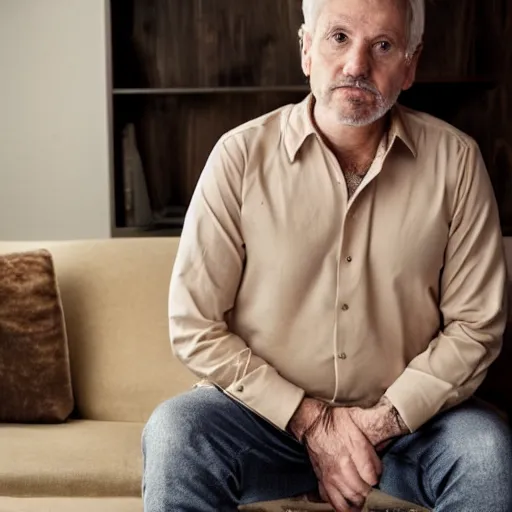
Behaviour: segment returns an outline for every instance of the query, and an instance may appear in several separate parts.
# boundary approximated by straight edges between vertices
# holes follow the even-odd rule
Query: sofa
[[[74,406],[68,418],[53,424],[0,423],[0,512],[83,512],[142,512],[141,487],[142,461],[140,443],[142,429],[154,408],[161,402],[190,388],[198,380],[172,354],[169,339],[167,317],[168,289],[173,262],[179,243],[179,238],[143,237],[139,238],[53,242],[0,242],[0,255],[30,251],[43,248],[49,251],[53,259],[65,320]],[[511,385],[507,378],[507,361],[512,361],[508,347],[479,391],[504,412],[508,408]],[[256,510],[331,510],[325,505],[304,506],[294,501],[287,505],[282,503]],[[375,492],[370,503],[386,505],[386,498]]]

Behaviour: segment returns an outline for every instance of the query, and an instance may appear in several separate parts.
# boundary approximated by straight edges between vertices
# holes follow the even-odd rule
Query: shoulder
[[[289,104],[243,123],[224,133],[217,141],[210,153],[201,175],[202,182],[209,176],[216,180],[221,175],[230,174],[233,178],[236,174],[239,178],[245,176],[248,170],[256,167],[266,160],[267,156],[275,153],[281,141],[281,132],[295,104]]]
[[[233,152],[237,152],[247,160],[252,152],[262,148],[266,149],[277,146],[281,138],[281,134],[286,122],[295,106],[294,104],[287,104],[265,114],[250,120],[233,128],[222,135],[217,143],[224,151]]]
[[[430,114],[399,105],[399,113],[406,127],[418,150],[447,149],[452,149],[464,152],[470,150],[474,150],[478,147],[476,142],[471,136],[445,121]]]

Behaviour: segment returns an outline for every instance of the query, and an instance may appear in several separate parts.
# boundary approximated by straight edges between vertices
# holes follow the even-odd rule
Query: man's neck
[[[313,110],[313,119],[316,126],[322,135],[326,143],[340,162],[347,161],[359,161],[372,160],[376,153],[381,140],[388,126],[388,117],[387,115],[370,125],[361,127],[354,127],[341,124],[335,117],[332,112],[327,111],[315,103]]]

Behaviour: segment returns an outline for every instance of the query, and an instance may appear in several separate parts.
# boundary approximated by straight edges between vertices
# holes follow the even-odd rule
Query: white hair
[[[425,27],[425,0],[407,0],[408,9],[409,25],[407,56],[411,57],[415,52],[422,41]],[[302,7],[304,18],[304,29],[311,33],[314,32],[321,5],[327,0],[302,0]]]

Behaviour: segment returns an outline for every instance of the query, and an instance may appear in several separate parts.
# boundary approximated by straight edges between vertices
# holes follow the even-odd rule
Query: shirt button
[[[349,255],[346,259],[346,260],[348,263],[352,262],[352,257],[350,256]]]
[[[349,306],[346,304],[342,304],[344,305],[340,308],[344,311],[348,311],[349,310]]]
[[[338,356],[339,359],[345,360],[347,357],[346,353],[339,353]]]
[[[242,392],[244,391],[244,387],[243,385],[239,385],[236,389],[236,391],[241,393]]]

